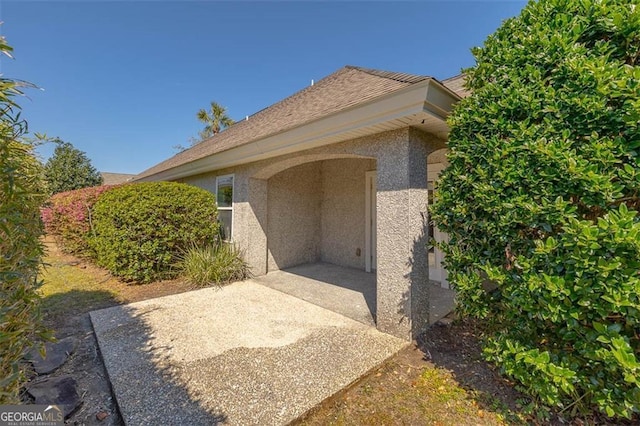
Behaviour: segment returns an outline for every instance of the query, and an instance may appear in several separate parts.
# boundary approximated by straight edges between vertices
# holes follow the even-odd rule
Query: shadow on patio
[[[300,265],[283,270],[270,272],[266,275],[254,278],[256,282],[299,298],[368,325],[376,326],[376,273],[368,273],[358,269],[339,266],[328,263],[320,262]],[[429,282],[430,315],[429,322],[433,324],[450,312],[454,305],[454,294],[452,290],[440,287],[439,283]]]
[[[220,288],[207,288],[91,312],[91,317],[107,371],[125,423],[131,425],[164,424],[205,425],[226,424],[287,424],[300,417],[327,398],[349,385],[407,345],[405,341],[380,332],[369,326],[249,280]]]
[[[189,391],[176,370],[176,366],[168,354],[173,348],[169,345],[157,345],[153,343],[155,330],[149,324],[146,318],[159,308],[152,306],[139,310],[126,305],[91,312],[90,315],[109,380],[121,414],[126,424],[136,425],[149,424],[202,424],[217,425],[227,422],[227,416],[219,410],[207,406],[201,398]]]

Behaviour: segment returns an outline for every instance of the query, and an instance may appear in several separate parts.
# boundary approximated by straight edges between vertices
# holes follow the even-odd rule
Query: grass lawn
[[[165,281],[142,285],[129,285],[114,278],[106,271],[78,258],[62,253],[53,242],[45,241],[47,252],[44,260],[48,266],[43,268],[41,276],[44,282],[40,290],[43,297],[42,309],[46,326],[53,330],[57,338],[74,337],[78,343],[74,353],[64,365],[51,375],[56,376],[70,375],[76,381],[83,400],[81,407],[67,420],[67,424],[111,426],[122,426],[123,422],[117,409],[98,349],[89,317],[88,312],[116,305],[187,291],[191,289],[190,285],[180,280]]]
[[[407,380],[406,372],[402,375],[397,369],[405,367],[392,361],[389,365],[375,373],[373,378],[367,379],[347,394],[337,399],[307,420],[301,423],[305,425],[351,425],[355,424],[370,425],[495,425],[513,424],[507,421],[507,417],[513,420],[513,416],[485,409],[473,398],[473,394],[463,389],[448,370],[435,367],[420,368],[414,378]]]
[[[45,284],[40,289],[43,296],[43,312],[47,321],[63,320],[67,317],[80,315],[98,309],[176,293],[191,290],[192,286],[181,280],[171,280],[142,285],[135,285],[124,283],[113,277],[106,271],[78,258],[65,254],[50,240],[45,241],[47,252],[44,261],[47,266],[43,268],[41,276]]]

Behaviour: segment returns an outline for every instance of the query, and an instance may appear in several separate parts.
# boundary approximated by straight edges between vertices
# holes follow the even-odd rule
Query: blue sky
[[[59,137],[86,152],[97,170],[136,174],[176,153],[174,145],[185,145],[202,127],[195,117],[196,111],[214,100],[226,107],[232,118],[241,119],[297,91],[348,64],[385,70],[428,75],[441,79],[452,76],[474,63],[470,49],[481,44],[506,18],[517,15],[524,5],[523,1],[326,2],[100,1],[54,1],[0,0],[1,32],[13,47],[15,59],[0,59],[0,70],[5,76],[30,81],[45,90],[29,90],[29,98],[20,102],[31,131]],[[52,147],[40,149],[44,160],[50,154]]]

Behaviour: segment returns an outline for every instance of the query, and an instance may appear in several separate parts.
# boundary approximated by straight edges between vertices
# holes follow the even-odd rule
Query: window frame
[[[215,196],[216,198],[216,206],[219,211],[231,211],[231,219],[230,234],[232,234],[228,236],[223,240],[229,242],[233,241],[234,229],[234,221],[235,223],[234,213],[235,174],[228,174],[224,175],[216,176]],[[223,179],[227,179],[231,178],[232,195],[231,200],[231,207],[223,207],[219,206],[218,201],[219,182]],[[218,221],[222,224],[219,218]]]

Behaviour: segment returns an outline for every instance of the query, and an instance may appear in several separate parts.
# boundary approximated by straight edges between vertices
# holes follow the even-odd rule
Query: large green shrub
[[[193,244],[202,245],[213,241],[218,234],[217,212],[215,198],[210,192],[190,185],[170,182],[148,182],[131,184],[116,188],[102,194],[94,206],[93,213],[93,223],[95,235],[91,240],[91,246],[95,250],[97,263],[123,279],[138,282],[150,282],[155,280],[173,277],[176,273],[174,266],[178,259],[178,255]]]
[[[89,257],[94,256],[89,244],[89,238],[91,234],[92,209],[100,194],[113,187],[108,185],[103,186],[91,187],[58,193],[52,196],[41,210],[42,219],[44,223],[46,233],[54,238],[58,246],[66,253]]]
[[[20,120],[17,112],[18,106],[12,101],[13,96],[21,94],[17,82],[0,77],[0,405],[19,402],[18,392],[24,378],[20,366],[20,361],[25,350],[32,345],[36,337],[46,337],[46,333],[42,330],[39,302],[37,273],[41,263],[43,248],[39,240],[42,230],[39,215],[39,207],[46,197],[41,165],[33,155],[31,146],[18,142],[26,130],[26,122]],[[4,38],[0,37],[0,55],[12,50],[6,44]]]
[[[433,214],[439,227],[450,235],[450,243],[443,245],[449,277],[457,290],[460,312],[487,320],[494,332],[487,340],[485,354],[539,400],[569,412],[599,410],[610,416],[636,416],[640,406],[640,219],[637,214],[640,207],[640,7],[638,0],[548,0],[528,3],[519,17],[508,20],[474,52],[478,65],[466,71],[471,96],[461,101],[450,118],[449,167],[442,175]]]

